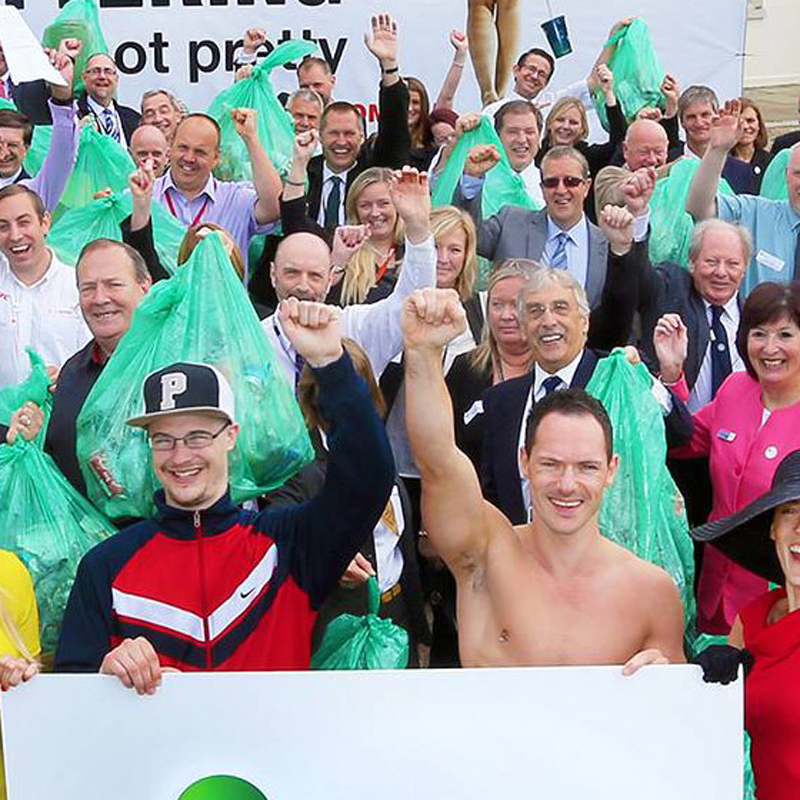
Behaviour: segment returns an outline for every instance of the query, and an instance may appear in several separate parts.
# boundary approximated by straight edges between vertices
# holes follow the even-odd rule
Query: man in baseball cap
[[[175,363],[149,374],[143,384],[145,414],[127,421],[146,430],[152,453],[153,468],[164,489],[156,494],[157,517],[134,524],[92,549],[81,562],[66,611],[56,658],[57,671],[98,671],[114,675],[141,694],[155,692],[165,667],[182,671],[300,669],[309,667],[312,629],[318,609],[381,516],[393,484],[394,466],[388,441],[365,383],[358,377],[341,343],[338,308],[291,298],[280,304],[281,324],[292,345],[314,372],[320,389],[320,407],[328,419],[330,460],[325,485],[318,496],[304,505],[255,513],[234,506],[228,491],[228,458],[238,435],[233,394],[227,380],[217,369],[205,364]]]

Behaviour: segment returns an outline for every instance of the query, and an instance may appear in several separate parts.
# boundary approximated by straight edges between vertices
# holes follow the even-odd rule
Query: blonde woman
[[[17,556],[7,550],[0,550],[0,688],[4,691],[31,679],[39,670],[38,657],[41,651],[39,636],[39,620],[32,582],[29,573]],[[5,800],[6,792],[2,756],[2,744],[0,740],[0,800]]]
[[[392,200],[389,188],[392,170],[381,167],[372,167],[361,173],[353,182],[348,192],[345,206],[348,223],[355,225],[360,224],[369,226],[369,237],[344,265],[334,265],[334,282],[340,276],[329,292],[328,301],[343,306],[361,303],[371,303],[388,296],[392,291],[402,259],[402,249],[404,238],[404,228]]]

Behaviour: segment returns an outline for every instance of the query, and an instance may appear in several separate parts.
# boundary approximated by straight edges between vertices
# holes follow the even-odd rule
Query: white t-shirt
[[[42,357],[46,365],[60,368],[66,360],[90,340],[91,334],[80,311],[75,269],[59,261],[52,253],[52,262],[44,276],[32,286],[27,286],[16,277],[5,259],[0,260],[0,389],[23,381],[30,374],[30,361],[25,348],[31,347]]]

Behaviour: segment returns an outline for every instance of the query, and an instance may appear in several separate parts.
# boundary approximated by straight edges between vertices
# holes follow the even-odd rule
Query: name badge
[[[766,267],[777,272],[781,272],[785,266],[785,261],[770,253],[764,250],[759,250],[756,256],[756,261]]]
[[[736,438],[737,434],[735,432],[722,429],[717,432],[717,437],[727,442],[733,442]]]
[[[465,425],[469,425],[473,419],[484,412],[482,400],[476,400],[464,415],[463,420]]]

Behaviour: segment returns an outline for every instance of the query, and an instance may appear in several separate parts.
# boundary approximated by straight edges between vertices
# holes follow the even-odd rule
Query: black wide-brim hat
[[[774,509],[785,503],[800,500],[800,450],[788,454],[780,463],[774,475],[770,491],[761,496],[737,512],[725,518],[699,526],[689,532],[695,541],[710,542],[725,555],[738,564],[769,581],[783,585],[785,577],[770,536]]]

